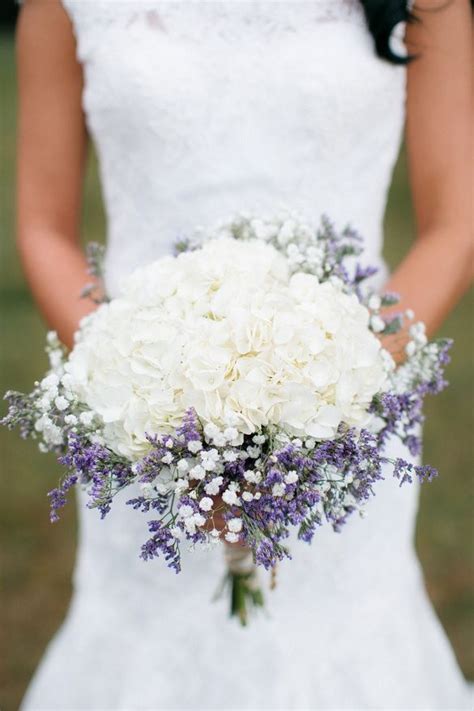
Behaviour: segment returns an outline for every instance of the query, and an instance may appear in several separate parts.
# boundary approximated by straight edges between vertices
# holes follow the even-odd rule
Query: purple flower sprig
[[[269,568],[290,554],[285,542],[294,526],[301,540],[310,543],[319,527],[327,522],[338,532],[351,516],[373,495],[376,482],[382,478],[382,465],[391,463],[394,476],[404,483],[415,477],[431,480],[435,470],[398,460],[389,460],[382,454],[388,435],[396,434],[415,452],[419,443],[413,430],[421,423],[421,399],[429,392],[437,392],[442,385],[442,369],[447,360],[447,343],[437,350],[437,366],[422,378],[413,392],[386,392],[374,401],[372,409],[384,426],[377,432],[341,427],[337,438],[328,441],[301,440],[274,429],[263,430],[255,435],[240,436],[235,428],[229,427],[222,431],[214,426],[203,427],[193,408],[187,412],[181,425],[171,434],[148,436],[149,451],[133,464],[107,447],[90,431],[74,427],[67,432],[59,460],[68,472],[58,487],[49,492],[52,521],[58,520],[58,510],[65,505],[69,490],[76,485],[84,486],[89,497],[88,507],[98,508],[102,519],[110,510],[118,491],[138,485],[142,492],[126,502],[137,511],[154,518],[148,521],[149,538],[142,545],[141,556],[146,561],[162,556],[172,570],[180,572],[180,545],[183,540],[193,545],[225,540],[242,543],[252,550],[257,565]]]
[[[423,408],[426,396],[439,394],[448,384],[444,376],[444,369],[450,360],[449,351],[453,342],[448,339],[439,339],[438,341],[424,345],[392,374],[389,388],[375,397],[371,405],[371,412],[377,415],[382,425],[378,432],[378,447],[382,450],[390,436],[395,435],[407,446],[411,454],[415,456],[421,452],[420,430],[424,420]]]
[[[153,535],[143,544],[141,556],[146,560],[163,556],[171,568],[178,572],[180,542],[185,540],[193,545],[225,539],[234,542],[240,541],[252,550],[257,564],[268,568],[290,554],[285,544],[292,528],[297,527],[300,539],[310,543],[319,526],[326,520],[338,531],[353,512],[357,510],[374,494],[374,483],[382,477],[381,468],[385,461],[377,446],[377,436],[365,430],[359,432],[354,429],[342,431],[337,439],[324,442],[302,441],[297,438],[282,438],[269,432],[245,438],[241,445],[217,444],[204,433],[193,410],[189,411],[182,426],[172,435],[149,438],[153,448],[134,468],[137,479],[145,490],[145,494],[126,503],[146,514],[156,512],[161,517],[148,522],[149,532]]]
[[[68,492],[73,485],[79,484],[85,487],[89,496],[88,507],[98,509],[103,519],[110,510],[113,499],[119,491],[130,485],[136,477],[129,462],[103,445],[91,440],[88,434],[71,431],[67,437],[65,451],[58,459],[59,463],[66,467],[68,472],[60,484],[48,493],[51,509],[51,521],[57,521],[59,517],[58,510],[65,505]]]
[[[430,465],[416,465],[401,458],[393,459],[393,473],[394,477],[400,480],[400,486],[406,483],[412,483],[415,475],[420,482],[427,481],[432,481],[438,474],[437,470]]]
[[[35,404],[37,396],[36,390],[29,394],[25,394],[15,391],[8,391],[4,397],[8,404],[8,413],[0,420],[0,424],[11,430],[18,428],[22,439],[32,438],[36,438],[36,432],[35,427],[36,421]]]

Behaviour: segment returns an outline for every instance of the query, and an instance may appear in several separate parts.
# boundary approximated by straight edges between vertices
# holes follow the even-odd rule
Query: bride
[[[399,293],[433,333],[469,283],[471,248],[472,15],[469,0],[425,0],[410,11],[402,0],[25,0],[17,31],[20,92],[18,218],[19,247],[32,292],[49,323],[70,347],[79,319],[92,307],[77,298],[85,280],[85,260],[78,241],[82,183],[88,134],[98,150],[108,223],[107,290],[113,296],[122,277],[133,268],[168,252],[176,236],[244,209],[272,215],[283,203],[316,220],[324,211],[341,227],[350,221],[365,237],[367,261],[380,264],[379,285]],[[445,635],[427,599],[413,543],[418,494],[415,486],[401,489],[388,477],[369,506],[367,520],[352,519],[341,536],[321,529],[312,547],[293,543],[294,561],[280,566],[277,589],[267,595],[269,611],[244,630],[227,618],[224,604],[210,602],[224,567],[222,551],[186,553],[181,576],[137,558],[144,526],[129,508],[117,506],[104,522],[80,502],[80,540],[74,577],[74,595],[67,618],[49,647],[23,703],[24,710],[187,709],[470,709],[469,694]],[[382,260],[382,218],[404,120],[419,238],[394,274],[388,275]],[[413,61],[404,62],[403,32],[406,20],[406,47]],[[410,458],[400,445],[391,444],[391,453]]]

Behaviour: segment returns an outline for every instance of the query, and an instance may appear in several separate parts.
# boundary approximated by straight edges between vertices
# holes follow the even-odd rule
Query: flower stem
[[[248,622],[249,614],[253,608],[264,607],[264,599],[262,591],[256,583],[256,577],[254,572],[242,574],[229,572],[228,578],[231,594],[231,599],[230,616],[238,618],[242,626],[246,626]]]

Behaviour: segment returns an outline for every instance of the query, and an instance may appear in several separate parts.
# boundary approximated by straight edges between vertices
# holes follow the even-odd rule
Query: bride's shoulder
[[[46,42],[42,44],[45,49],[53,46],[57,49],[69,44],[73,49],[74,29],[71,25],[71,19],[63,0],[15,0],[16,4],[20,6],[20,11],[17,35],[17,44],[21,44],[23,39],[31,37],[33,41],[38,41],[38,37],[44,36]]]

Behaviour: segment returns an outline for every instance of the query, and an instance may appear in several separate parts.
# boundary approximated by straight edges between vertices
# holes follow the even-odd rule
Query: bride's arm
[[[473,232],[472,209],[473,187],[472,20],[470,0],[454,0],[449,3],[431,2],[431,8],[436,7],[437,11],[422,11],[429,5],[428,0],[423,0],[414,7],[422,22],[407,27],[407,42],[410,53],[420,55],[408,66],[407,123],[407,140],[410,176],[417,224],[417,240],[387,285],[388,290],[399,293],[404,306],[412,308],[432,334],[471,282],[473,262]]]
[[[26,0],[20,14],[17,35],[17,56],[19,93],[17,213],[18,245],[25,273],[35,298],[50,327],[54,328],[65,343],[70,346],[80,318],[92,309],[91,303],[78,297],[86,280],[86,265],[79,238],[80,207],[87,140],[83,113],[81,108],[82,70],[75,57],[75,42],[69,20],[60,3],[55,0]]]

